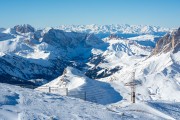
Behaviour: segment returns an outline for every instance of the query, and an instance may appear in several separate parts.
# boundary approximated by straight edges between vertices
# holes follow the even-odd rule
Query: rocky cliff
[[[171,51],[169,50],[174,50],[174,52],[178,51],[180,47],[180,27],[179,29],[172,31],[174,32],[168,33],[158,41],[154,50],[152,53],[152,55],[156,55],[156,54],[164,52],[165,53]]]

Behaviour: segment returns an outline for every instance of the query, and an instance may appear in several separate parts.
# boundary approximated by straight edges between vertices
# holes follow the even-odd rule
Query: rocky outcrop
[[[179,50],[180,38],[180,28],[176,30],[175,30],[172,32],[167,34],[156,43],[156,46],[152,53],[152,55],[156,55],[156,54],[164,52],[165,53],[169,52],[170,50],[174,50],[174,52],[178,51]]]

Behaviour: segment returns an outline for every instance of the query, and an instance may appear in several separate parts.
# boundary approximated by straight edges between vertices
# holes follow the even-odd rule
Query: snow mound
[[[53,87],[68,88],[68,95],[71,96],[78,95],[74,97],[77,97],[82,94],[85,93],[86,96],[85,97],[87,101],[95,102],[101,104],[108,104],[116,102],[121,100],[122,98],[120,94],[118,93],[107,83],[102,82],[91,79],[86,76],[80,71],[76,69],[71,67],[67,67],[64,72],[63,75],[52,81],[51,82],[44,85],[42,87],[44,86]],[[39,88],[41,88],[40,86]]]

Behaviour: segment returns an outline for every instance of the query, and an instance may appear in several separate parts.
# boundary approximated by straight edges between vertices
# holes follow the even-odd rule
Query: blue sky
[[[12,27],[18,24],[30,24],[35,27],[39,27],[56,26],[64,24],[68,25],[75,24],[98,24],[102,25],[107,24],[135,24],[152,25],[166,27],[180,27],[180,0],[0,0],[0,27]]]

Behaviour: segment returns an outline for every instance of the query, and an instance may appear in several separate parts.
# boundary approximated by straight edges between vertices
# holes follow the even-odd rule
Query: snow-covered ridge
[[[105,33],[114,34],[146,34],[163,33],[168,32],[172,29],[166,28],[165,28],[157,26],[141,25],[127,25],[129,24],[122,25],[116,24],[118,25],[99,25],[94,24],[90,25],[62,25],[56,28],[61,29],[67,31],[83,32],[90,33],[101,34]]]

